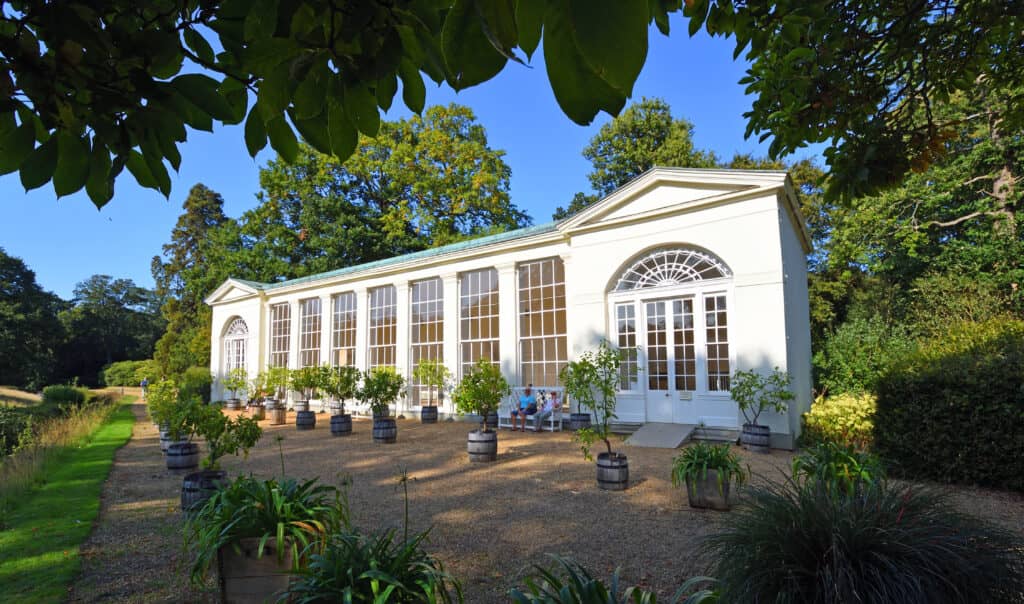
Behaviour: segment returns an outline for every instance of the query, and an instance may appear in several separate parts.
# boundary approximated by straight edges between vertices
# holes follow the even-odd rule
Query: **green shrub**
[[[308,566],[297,572],[298,577],[288,588],[289,601],[298,603],[329,602],[419,602],[446,603],[463,601],[460,583],[443,570],[443,566],[423,549],[422,544],[429,531],[415,536],[406,542],[396,538],[396,529],[391,529],[370,535],[365,535],[353,530],[344,530],[331,537],[323,552],[310,554]]]
[[[101,374],[103,384],[112,387],[131,387],[138,386],[145,377],[152,382],[156,380],[158,373],[155,361],[151,360],[132,360],[130,361],[121,361],[113,363],[104,368]]]
[[[906,476],[998,487],[1024,491],[1024,380],[1024,321],[994,321],[982,323],[966,323],[955,326],[944,336],[927,342],[888,372],[879,384],[874,434],[874,451],[893,466],[893,471]]]
[[[1016,535],[961,513],[938,492],[915,485],[896,486],[884,483],[855,497],[833,496],[824,489],[801,487],[792,482],[752,489],[747,505],[740,506],[720,519],[719,531],[708,538],[702,548],[711,559],[722,602],[826,603],[843,602],[869,602],[879,604],[930,603],[1017,602],[1024,588],[1024,574],[1018,549],[1023,545]]]
[[[5,456],[15,449],[19,442],[19,438],[29,423],[28,414],[20,412],[18,408],[8,404],[0,404],[0,457]]]
[[[876,397],[871,394],[843,394],[817,398],[812,405],[811,409],[802,416],[803,427],[800,439],[801,446],[809,446],[817,444],[831,442],[858,449],[867,449],[871,446],[877,404]]]
[[[791,467],[794,481],[803,486],[822,489],[834,496],[849,496],[858,495],[866,489],[878,487],[885,479],[886,474],[883,464],[877,456],[829,441],[812,447],[793,459]]]
[[[821,350],[814,355],[813,360],[816,382],[821,390],[830,394],[874,392],[881,377],[891,364],[914,349],[913,340],[902,327],[889,325],[880,316],[867,319],[856,318],[847,321],[827,336]]]
[[[208,368],[196,366],[197,367],[189,367],[182,375],[178,383],[181,398],[187,398],[193,396],[198,396],[204,404],[211,402],[211,389],[213,377]]]
[[[56,406],[66,405],[81,406],[86,400],[88,390],[84,388],[80,388],[67,385],[53,385],[44,388],[42,400],[44,404]]]

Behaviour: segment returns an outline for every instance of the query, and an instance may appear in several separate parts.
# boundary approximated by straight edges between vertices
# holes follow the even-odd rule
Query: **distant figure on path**
[[[148,378],[144,377],[140,384],[142,395],[143,400],[146,400],[147,394],[147,390],[149,383]]]

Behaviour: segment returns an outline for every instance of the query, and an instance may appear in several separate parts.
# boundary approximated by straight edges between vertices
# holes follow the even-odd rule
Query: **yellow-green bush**
[[[871,446],[875,414],[877,409],[876,396],[869,394],[845,394],[828,397],[817,397],[809,411],[803,414],[803,427],[800,444],[807,446],[828,442],[836,443],[859,449],[867,449]]]

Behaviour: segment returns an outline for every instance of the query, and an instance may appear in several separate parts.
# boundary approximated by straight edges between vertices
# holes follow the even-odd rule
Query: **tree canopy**
[[[0,173],[18,172],[27,191],[51,182],[58,197],[84,188],[99,207],[111,200],[115,181],[126,167],[140,184],[170,195],[168,167],[177,170],[182,160],[178,147],[192,129],[211,130],[214,123],[245,123],[244,137],[252,156],[269,144],[289,163],[300,155],[297,133],[315,149],[344,161],[357,150],[360,134],[374,137],[401,84],[403,103],[418,114],[425,106],[424,76],[459,90],[490,80],[511,62],[528,62],[543,41],[544,62],[553,94],[566,116],[586,125],[601,111],[614,115],[621,111],[646,60],[650,23],[668,35],[671,14],[684,13],[691,36],[702,30],[730,38],[753,65],[742,82],[756,98],[748,117],[748,134],[772,138],[771,155],[778,158],[814,141],[827,143],[826,159],[835,176],[829,191],[851,197],[897,182],[909,169],[932,163],[954,124],[936,118],[930,107],[985,80],[1009,90],[1024,82],[1024,18],[1014,3],[1003,0],[926,0],[914,3],[784,0],[757,2],[722,0],[341,0],[327,3],[320,0],[158,0],[146,3],[118,0],[108,2],[21,0],[9,3],[0,18]],[[1009,103],[1002,119],[1018,125],[1024,117],[1024,103]]]
[[[9,255],[0,247],[0,384],[40,388],[47,383],[54,373],[53,365],[65,333],[57,316],[66,304],[55,295],[46,291],[36,282],[35,275],[21,259]]]

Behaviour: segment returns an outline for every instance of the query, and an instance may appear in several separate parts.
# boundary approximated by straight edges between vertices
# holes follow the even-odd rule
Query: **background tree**
[[[152,291],[139,287],[130,279],[116,279],[106,275],[94,275],[76,285],[71,307],[60,314],[60,318],[67,336],[59,354],[61,365],[58,371],[63,378],[78,377],[84,384],[95,385],[100,383],[99,374],[103,367],[116,361],[146,359],[152,356],[155,343],[163,332],[165,324],[159,313],[159,300]]]
[[[518,228],[529,223],[528,216],[513,205],[508,194],[510,170],[503,160],[503,152],[489,148],[485,132],[468,108],[453,105],[428,108],[423,116],[395,122],[382,122],[377,138],[363,137],[355,154],[344,163],[302,144],[296,161],[289,164],[278,157],[260,172],[260,204],[240,218],[239,242],[229,256],[231,264],[249,278],[266,281],[298,277],[398,255],[485,234]]]
[[[740,3],[729,0],[520,0],[427,2],[362,0],[276,2],[164,0],[152,3],[20,0],[8,4],[0,19],[0,173],[18,172],[27,190],[52,182],[58,197],[84,188],[99,207],[112,199],[114,180],[127,168],[139,183],[170,195],[169,166],[177,170],[188,128],[210,130],[214,120],[228,124],[245,122],[245,141],[253,157],[269,143],[289,163],[298,157],[297,130],[313,148],[345,160],[357,149],[359,133],[374,136],[401,83],[403,102],[417,114],[424,108],[425,90],[422,74],[457,91],[492,79],[511,61],[529,60],[543,41],[545,67],[554,96],[567,117],[588,125],[600,110],[615,116],[622,109],[646,60],[650,23],[668,35],[670,14],[683,11],[691,36],[701,30],[736,39],[736,57],[745,51],[751,67],[742,82],[756,99],[748,117],[748,133],[772,139],[771,156],[784,157],[810,142],[825,142],[828,165],[835,174],[828,191],[853,197],[899,182],[911,167],[931,163],[953,124],[935,118],[929,108],[958,91],[970,91],[983,79],[1007,91],[1024,83],[1024,18],[1015,2],[926,0],[912,4],[879,1],[785,0]],[[1010,103],[1001,117],[1010,130],[1024,122],[1024,103]]]
[[[31,389],[39,389],[53,377],[57,351],[64,337],[63,327],[57,317],[65,304],[59,297],[42,289],[35,280],[35,273],[29,269],[21,259],[9,255],[0,247],[0,384]]]
[[[151,265],[157,294],[162,300],[161,312],[167,323],[167,329],[156,344],[154,357],[162,374],[166,376],[182,374],[187,367],[209,365],[210,328],[212,314],[204,300],[222,281],[232,274],[233,268],[227,261],[224,237],[214,236],[219,228],[234,223],[223,212],[223,200],[220,195],[201,184],[195,184],[183,203],[183,211],[172,231],[170,242],[163,246],[163,254],[152,259]]]

